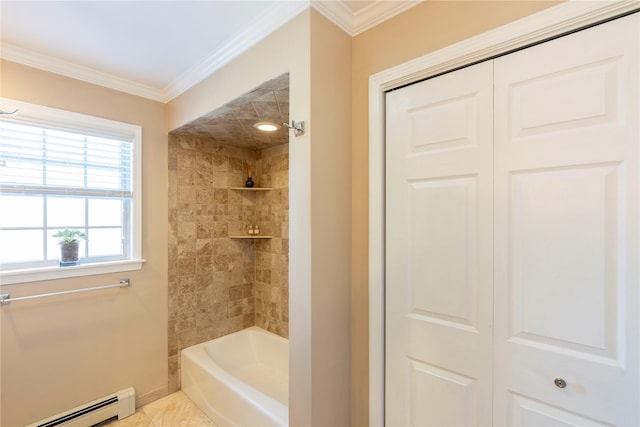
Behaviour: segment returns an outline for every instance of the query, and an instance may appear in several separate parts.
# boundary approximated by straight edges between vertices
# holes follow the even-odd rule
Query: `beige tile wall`
[[[289,160],[288,145],[280,145],[275,147],[260,151],[257,163],[258,179],[261,186],[273,188],[268,192],[256,196],[261,198],[256,204],[256,220],[274,239],[258,241],[256,247],[256,285],[255,289],[256,307],[256,325],[288,339],[288,303],[289,299],[288,284],[288,256],[289,202],[288,179]]]
[[[187,347],[225,335],[256,324],[283,336],[288,336],[288,289],[287,285],[288,263],[288,145],[281,146],[259,152],[218,144],[214,142],[187,136],[170,135],[168,155],[169,159],[169,308],[168,332],[169,350],[169,393],[179,389],[179,351]],[[262,234],[275,234],[274,240],[257,241],[233,239],[228,236],[243,234],[247,224],[260,224]],[[244,187],[249,164],[254,171],[256,186],[275,186],[273,191],[262,193],[231,190],[230,187]],[[260,300],[260,308],[255,307]],[[256,322],[264,318],[264,323]]]

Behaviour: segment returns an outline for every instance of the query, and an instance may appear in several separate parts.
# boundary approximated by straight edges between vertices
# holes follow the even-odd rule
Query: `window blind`
[[[131,198],[133,189],[132,169],[133,141],[119,138],[99,136],[53,128],[0,120],[0,193],[41,194],[57,194],[86,196]]]

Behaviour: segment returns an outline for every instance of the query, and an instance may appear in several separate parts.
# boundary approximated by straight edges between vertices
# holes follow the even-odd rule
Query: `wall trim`
[[[355,13],[354,18],[354,23],[353,28],[354,32],[353,36],[355,36],[370,29],[387,20],[409,9],[422,3],[425,0],[408,0],[403,2],[393,1],[377,1],[369,4],[369,5]]]
[[[25,49],[6,43],[1,43],[1,58],[13,62],[78,80],[108,88],[138,96],[160,102],[164,102],[164,95],[160,89],[100,71],[96,69],[75,64],[71,62]]]
[[[385,92],[448,71],[505,53],[639,9],[640,0],[592,1],[570,0],[566,2],[415,59],[370,76],[369,81],[369,313],[369,425],[384,426],[384,279],[385,275],[384,238],[385,214],[384,196],[385,180],[384,166],[385,158]]]
[[[159,388],[138,396],[136,396],[136,405],[135,403],[136,408],[139,408],[169,395],[168,386],[164,386]]]
[[[354,13],[343,1],[311,0],[311,6],[323,15],[351,37],[355,36],[409,9],[421,3],[423,0],[383,1],[375,1]]]

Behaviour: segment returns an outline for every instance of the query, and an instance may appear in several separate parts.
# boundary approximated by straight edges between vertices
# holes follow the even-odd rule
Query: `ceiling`
[[[258,131],[253,125],[258,122],[270,122],[280,125],[289,122],[289,74],[285,74],[272,80],[265,82],[258,87],[215,110],[174,130],[171,134],[201,138],[227,145],[258,151],[269,147],[289,143],[289,129],[284,126],[273,132]]]
[[[15,62],[162,102],[168,102],[208,76],[310,6],[316,9],[349,35],[354,36],[417,4],[422,0],[246,0],[66,1],[0,0],[0,57]],[[281,124],[289,122],[289,76],[286,74],[265,83],[221,107],[171,132],[256,150],[288,142],[289,130],[285,127],[270,133],[256,130],[252,125],[260,120]]]
[[[0,56],[5,59],[162,102],[168,102],[206,77],[310,6],[316,9],[350,35],[355,35],[419,3],[422,0],[385,0],[365,1],[325,0],[281,0],[135,1],[49,1],[0,0]]]

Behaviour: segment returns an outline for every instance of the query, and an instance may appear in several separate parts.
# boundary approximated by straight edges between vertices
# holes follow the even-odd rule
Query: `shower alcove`
[[[288,129],[283,127],[275,132],[263,132],[252,127],[255,122],[266,121],[280,124],[289,122],[289,75],[285,74],[266,82],[242,96],[199,118],[172,131],[169,136],[169,169],[168,340],[169,393],[179,389],[179,354],[182,349],[255,325],[288,339],[289,160]],[[243,188],[250,166],[256,186],[252,189]],[[247,225],[260,225],[260,236],[247,236]]]

